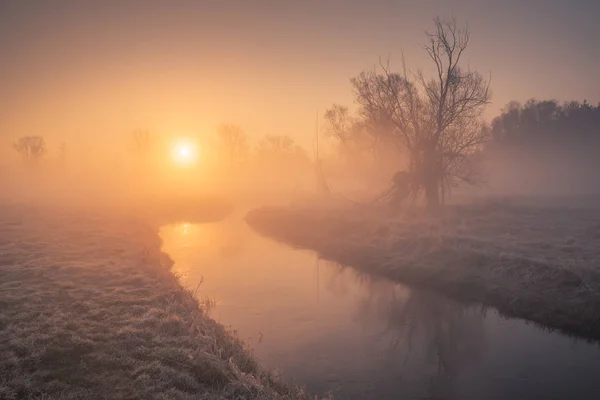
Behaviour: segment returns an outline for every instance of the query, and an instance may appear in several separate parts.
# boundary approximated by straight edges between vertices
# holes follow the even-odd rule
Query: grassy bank
[[[281,384],[260,369],[244,344],[207,316],[192,294],[184,290],[170,271],[171,261],[160,249],[160,241],[155,231],[133,219],[63,209],[16,206],[0,206],[0,399],[254,399],[305,398],[301,391]]]
[[[600,340],[600,213],[598,209],[573,209],[553,207],[469,205],[448,208],[443,216],[433,219],[416,212],[407,212],[394,219],[358,209],[335,210],[316,207],[259,208],[247,214],[246,220],[256,231],[296,246],[316,250],[322,257],[395,280],[436,290],[460,300],[479,302],[496,307],[504,315],[523,318],[582,337]]]

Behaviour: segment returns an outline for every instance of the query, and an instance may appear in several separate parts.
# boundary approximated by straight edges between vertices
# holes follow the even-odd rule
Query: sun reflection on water
[[[183,285],[189,284],[195,286],[193,280],[199,278],[205,274],[220,270],[224,262],[240,255],[243,248],[243,240],[239,235],[239,231],[228,226],[224,223],[199,223],[183,222],[162,227],[160,232],[163,242],[162,250],[166,252],[174,259],[173,272],[184,278]]]

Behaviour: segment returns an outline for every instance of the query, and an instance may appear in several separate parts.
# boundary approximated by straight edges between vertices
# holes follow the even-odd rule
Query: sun
[[[174,161],[178,164],[184,166],[190,166],[196,163],[198,159],[198,150],[196,145],[193,141],[187,140],[182,139],[175,142],[173,146],[173,151],[172,156]]]

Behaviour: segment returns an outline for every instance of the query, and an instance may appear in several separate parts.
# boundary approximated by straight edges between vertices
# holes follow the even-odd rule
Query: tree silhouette
[[[256,149],[256,155],[258,163],[269,168],[279,168],[283,170],[293,171],[297,168],[309,165],[310,161],[306,151],[300,146],[295,143],[293,139],[285,135],[268,135],[258,142]]]
[[[68,148],[66,144],[67,143],[62,142],[59,146],[57,150],[57,158],[60,166],[64,168],[66,166],[68,155]]]
[[[577,194],[597,193],[599,183],[596,171],[600,166],[598,158],[598,149],[600,145],[600,105],[592,106],[585,101],[581,102],[573,101],[560,104],[555,100],[536,100],[532,99],[522,104],[513,101],[506,105],[499,116],[494,119],[491,124],[492,139],[486,146],[486,163],[490,173],[491,181],[510,190],[519,189],[530,193]]]
[[[25,136],[19,138],[14,144],[13,146],[15,149],[21,156],[26,165],[36,165],[44,157],[47,152],[46,144],[44,138],[41,136]]]
[[[379,145],[394,143],[406,150],[409,156],[409,172],[414,182],[411,191],[414,196],[423,191],[428,206],[433,209],[443,202],[450,189],[460,182],[475,184],[480,182],[480,178],[473,167],[470,156],[479,150],[488,137],[489,131],[484,128],[483,111],[490,98],[489,83],[476,71],[461,68],[460,63],[469,43],[470,35],[466,28],[459,28],[455,20],[445,21],[438,18],[434,20],[435,31],[427,34],[428,42],[424,47],[435,68],[434,78],[428,78],[422,73],[409,73],[403,63],[403,73],[392,73],[389,63],[380,62],[379,69],[365,70],[351,80],[356,102],[358,106],[358,119],[362,127],[369,131]]]
[[[239,126],[231,124],[223,124],[218,127],[218,134],[229,162],[233,164],[234,163],[242,161],[246,157],[248,148],[246,135],[242,129]]]
[[[285,135],[266,135],[263,139],[258,142],[257,151],[259,158],[266,160],[284,160],[293,157],[307,157],[304,151],[300,146],[296,145],[293,139]]]
[[[600,105],[592,106],[585,101],[581,102],[571,101],[560,106],[556,100],[547,100],[539,101],[532,99],[522,105],[514,101],[507,104],[500,115],[492,121],[491,128],[494,143],[507,144],[529,144],[537,146],[548,144],[582,143],[587,139],[595,139],[600,138]]]
[[[132,132],[134,147],[136,154],[145,160],[149,155],[152,149],[153,141],[153,137],[148,130],[139,129]]]
[[[350,115],[348,108],[334,103],[331,108],[327,109],[324,116],[326,122],[325,133],[328,137],[334,138],[340,145],[340,149],[342,154],[351,158],[355,158],[361,154],[368,154],[377,159],[381,156],[381,151],[384,147],[377,139],[381,138],[376,135],[370,135],[370,131],[365,128],[361,120]]]
[[[330,109],[326,110],[324,117],[327,123],[326,130],[327,135],[336,139],[345,147],[350,147],[352,142],[356,137],[357,127],[357,123],[351,116],[347,107],[336,104],[334,104]]]

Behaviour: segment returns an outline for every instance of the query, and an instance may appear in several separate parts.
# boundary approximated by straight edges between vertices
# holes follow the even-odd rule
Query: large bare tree
[[[407,71],[403,60],[402,73],[391,72],[390,63],[380,62],[379,68],[364,71],[351,80],[358,108],[358,116],[363,126],[382,141],[393,140],[407,151],[410,159],[409,172],[412,180],[411,191],[414,196],[424,192],[427,205],[435,209],[459,182],[474,184],[480,182],[480,178],[473,167],[470,156],[476,152],[488,137],[483,118],[483,110],[490,100],[489,80],[485,80],[480,73],[460,66],[464,53],[468,46],[470,37],[468,29],[459,27],[456,20],[446,21],[436,18],[433,32],[427,32],[428,42],[423,46],[434,66],[434,77],[428,78],[422,72],[414,73]]]
[[[47,152],[46,144],[44,138],[41,136],[25,136],[19,138],[14,144],[13,146],[15,149],[21,156],[26,165],[35,165],[44,157]]]

